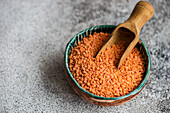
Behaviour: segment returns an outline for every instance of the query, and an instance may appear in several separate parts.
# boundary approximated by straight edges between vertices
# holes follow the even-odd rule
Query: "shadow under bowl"
[[[123,96],[117,97],[107,98],[109,97],[101,97],[93,94],[89,92],[82,88],[74,78],[70,71],[68,61],[69,63],[69,57],[73,48],[84,38],[95,32],[100,33],[98,32],[110,33],[114,30],[116,26],[114,25],[101,25],[99,26],[91,27],[80,32],[73,37],[68,43],[65,50],[64,63],[66,76],[69,83],[75,92],[83,99],[88,102],[92,104],[94,104],[102,106],[116,106],[124,103],[130,100],[139,94],[142,89],[143,89],[147,82],[149,78],[151,69],[151,62],[150,55],[145,45],[142,41],[140,38],[140,40],[137,44],[136,46],[140,51],[140,52],[143,56],[146,62],[145,68],[146,68],[143,79],[139,86],[134,90],[128,94]]]

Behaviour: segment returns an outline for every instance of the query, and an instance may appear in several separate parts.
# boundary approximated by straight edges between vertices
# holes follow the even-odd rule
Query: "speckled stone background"
[[[152,56],[152,70],[150,78],[146,86],[140,94],[131,101],[119,106],[113,107],[103,107],[89,104],[81,99],[78,95],[76,95],[69,85],[64,74],[63,64],[64,50],[67,43],[75,34],[84,29],[92,26],[106,24],[112,24],[116,25],[126,20],[129,16],[134,6],[139,0],[0,0],[0,113],[22,113],[26,112],[33,113],[39,112],[50,113],[78,113],[82,112],[84,113],[95,112],[108,113],[113,112],[126,113],[156,113],[163,112],[167,113],[170,112],[170,0],[149,0],[150,3],[154,5],[155,11],[154,16],[142,29],[140,36],[146,44]]]

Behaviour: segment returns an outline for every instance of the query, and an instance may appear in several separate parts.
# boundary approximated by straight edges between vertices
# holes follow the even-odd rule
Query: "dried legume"
[[[116,66],[117,66],[121,56],[125,50],[124,45],[125,42],[120,42],[117,44],[107,48],[106,50],[99,55],[99,57],[95,58],[95,56],[98,51],[108,38],[111,34],[99,32],[101,33],[95,33],[92,35],[90,35],[77,44],[77,46],[73,48],[69,57],[69,67],[71,72],[73,76],[76,80],[81,86],[83,88],[93,94],[103,97],[116,97],[123,96],[134,90],[134,89],[138,87],[141,82],[144,75],[145,69],[144,64],[145,66],[145,62],[144,59],[140,53],[140,51],[135,47],[131,52],[124,62],[120,68],[116,71]]]

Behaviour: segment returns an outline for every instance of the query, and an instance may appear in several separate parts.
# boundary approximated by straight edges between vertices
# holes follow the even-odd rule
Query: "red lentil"
[[[96,95],[104,97],[117,97],[125,95],[137,88],[141,82],[145,71],[144,64],[145,66],[145,62],[140,53],[140,51],[135,47],[131,52],[124,62],[120,68],[116,71],[116,66],[117,66],[121,56],[123,53],[125,48],[124,47],[124,42],[119,42],[119,43],[108,48],[96,58],[95,57],[95,56],[98,51],[108,38],[111,34],[99,32],[101,33],[95,33],[92,35],[90,35],[77,44],[77,46],[73,48],[69,57],[69,67],[71,72],[73,76],[80,85],[86,90]]]

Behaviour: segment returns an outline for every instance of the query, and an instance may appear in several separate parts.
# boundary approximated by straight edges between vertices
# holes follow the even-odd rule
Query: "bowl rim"
[[[97,26],[91,27],[84,30],[83,30],[75,35],[67,44],[65,49],[64,62],[65,68],[67,72],[67,73],[71,79],[80,90],[86,94],[90,95],[92,97],[97,99],[108,100],[118,100],[123,99],[132,95],[134,95],[138,93],[140,91],[147,81],[149,77],[151,69],[151,60],[149,52],[146,46],[142,40],[140,39],[142,43],[141,44],[145,47],[143,48],[147,51],[146,52],[148,59],[148,66],[145,78],[143,80],[137,88],[131,92],[123,96],[117,97],[103,97],[96,95],[93,94],[87,91],[79,85],[77,81],[74,78],[70,71],[68,61],[68,52],[70,48],[71,45],[72,47],[71,43],[73,43],[76,39],[77,36],[83,33],[84,33],[89,30],[89,31],[100,28],[104,28],[109,27],[107,28],[111,27],[110,28],[114,27],[114,28],[117,26],[113,25],[99,25]]]

